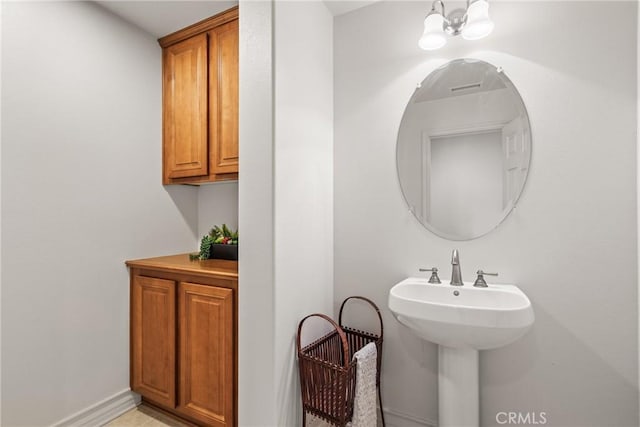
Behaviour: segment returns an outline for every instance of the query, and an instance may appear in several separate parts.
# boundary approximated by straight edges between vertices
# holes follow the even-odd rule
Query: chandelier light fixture
[[[447,15],[445,11],[445,6],[443,0],[436,0],[432,3],[432,7],[424,21],[424,32],[418,43],[420,47],[425,50],[434,50],[443,47],[447,41],[447,35],[452,36],[462,35],[465,40],[476,40],[485,37],[491,33],[494,27],[494,23],[490,20],[488,11],[489,5],[486,0],[468,0],[466,9],[459,8],[454,10]],[[436,6],[440,6],[440,11],[436,10]]]

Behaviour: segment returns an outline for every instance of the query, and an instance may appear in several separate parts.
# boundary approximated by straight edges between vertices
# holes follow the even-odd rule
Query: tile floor
[[[187,425],[182,423],[159,412],[146,405],[140,405],[108,423],[105,427],[187,427]]]
[[[108,423],[104,427],[188,427],[187,425],[180,422],[161,413],[146,405],[140,405]],[[307,417],[307,427],[332,427],[322,420],[311,415]],[[378,418],[378,426],[381,426],[381,420]]]

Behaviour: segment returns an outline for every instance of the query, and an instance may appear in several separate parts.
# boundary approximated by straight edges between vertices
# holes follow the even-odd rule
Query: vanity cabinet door
[[[207,73],[207,34],[201,34],[167,47],[163,52],[163,111],[164,183],[173,178],[208,176],[208,137],[207,124],[208,120],[207,93],[208,88]]]
[[[234,426],[234,343],[233,339],[234,317],[233,290],[229,289],[202,285],[181,281],[178,294],[180,374],[179,379],[179,397],[178,410],[199,421],[212,426]]]
[[[175,301],[175,281],[137,275],[133,277],[131,291],[131,386],[132,390],[157,403],[171,407],[175,407],[175,382],[176,350],[175,342],[176,338],[175,321],[176,306]]]

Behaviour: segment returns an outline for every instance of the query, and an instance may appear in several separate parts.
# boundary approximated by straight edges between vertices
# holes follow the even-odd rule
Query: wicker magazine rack
[[[372,341],[377,346],[377,368],[376,381],[379,403],[382,410],[380,387],[383,335],[383,323],[379,308],[369,299],[359,296],[351,296],[344,300],[340,308],[338,324],[325,314],[312,314],[302,319],[299,324],[297,338],[297,348],[303,410],[303,426],[305,426],[307,412],[328,422],[333,425],[343,427],[352,419],[355,393],[356,372],[357,366],[352,355]],[[380,323],[380,335],[344,326],[342,322],[343,311],[347,302],[353,299],[365,300],[376,312]],[[301,335],[304,322],[311,317],[319,317],[333,325],[333,331],[302,348],[301,343]],[[384,415],[381,409],[382,423],[385,427]]]

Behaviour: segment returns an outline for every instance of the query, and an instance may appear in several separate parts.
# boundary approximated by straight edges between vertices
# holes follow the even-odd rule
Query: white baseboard
[[[387,427],[437,427],[437,421],[415,417],[415,416],[407,414],[386,407],[384,408],[385,422]]]
[[[140,404],[141,399],[139,395],[127,389],[117,393],[66,418],[52,425],[51,427],[78,427],[82,426],[91,427],[101,426],[111,421],[129,410],[134,408]]]
[[[140,404],[141,400],[140,396],[129,389],[126,389],[121,391],[62,420],[52,425],[51,427],[91,427],[102,426]],[[437,421],[421,418],[407,414],[385,407],[384,412],[387,427],[437,427]]]

